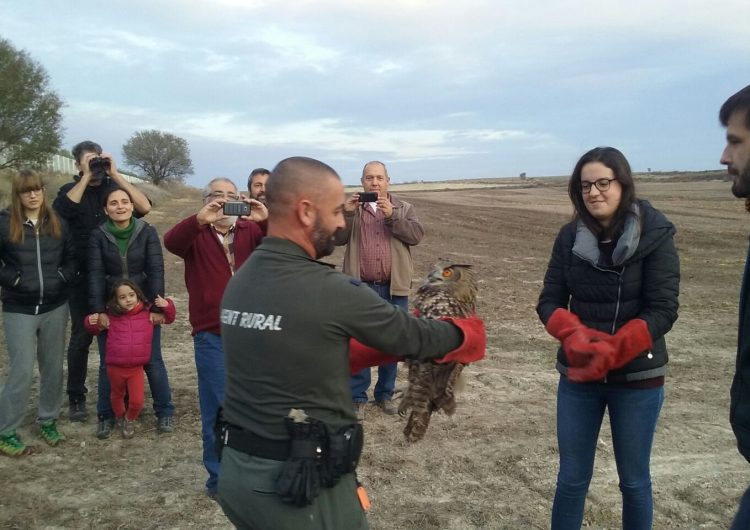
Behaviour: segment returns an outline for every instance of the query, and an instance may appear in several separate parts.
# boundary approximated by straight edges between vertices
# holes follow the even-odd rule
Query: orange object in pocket
[[[364,511],[369,511],[371,505],[366,491],[360,483],[357,487],[357,495],[359,499],[361,505]]]

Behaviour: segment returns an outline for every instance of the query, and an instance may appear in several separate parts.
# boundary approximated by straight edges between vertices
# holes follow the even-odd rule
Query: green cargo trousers
[[[264,530],[366,530],[370,528],[356,493],[356,483],[353,472],[343,476],[333,488],[321,488],[318,496],[311,505],[300,507],[284,503],[275,492],[275,484],[284,462],[258,458],[225,446],[223,451],[218,486],[218,498],[224,512],[233,524],[239,529]]]

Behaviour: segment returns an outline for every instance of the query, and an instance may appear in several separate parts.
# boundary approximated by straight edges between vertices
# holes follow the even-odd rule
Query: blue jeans
[[[171,390],[167,372],[162,356],[160,344],[161,326],[154,326],[152,345],[151,358],[148,364],[143,367],[146,374],[153,400],[153,407],[156,417],[172,417],[174,413],[174,407],[171,397]],[[97,338],[100,358],[98,392],[97,413],[100,420],[114,418],[114,413],[111,405],[110,386],[106,371],[105,359],[106,351],[105,347],[107,332],[102,332]]]
[[[210,332],[198,332],[193,337],[198,383],[198,389],[201,418],[203,450],[203,463],[209,474],[206,487],[210,493],[216,493],[220,464],[214,448],[214,439],[213,428],[217,413],[224,400],[225,379],[224,355],[221,336]]]
[[[391,399],[395,389],[395,384],[397,373],[397,363],[391,363],[378,367],[378,379],[374,391],[374,397],[376,401],[386,401]],[[369,367],[350,377],[350,381],[353,401],[357,403],[366,403],[368,400],[367,391],[371,383],[371,371]],[[369,282],[365,282],[370,288],[377,292],[380,297],[405,311],[408,311],[408,296],[390,296],[390,285],[377,285]]]
[[[583,520],[585,500],[593,470],[597,441],[605,409],[609,410],[613,447],[623,501],[622,526],[623,530],[650,529],[652,525],[653,507],[650,467],[650,457],[655,428],[664,398],[664,388],[637,389],[617,387],[598,383],[576,384],[561,376],[557,396],[557,432],[560,460],[557,484],[551,519],[551,530],[580,529]]]
[[[730,530],[747,530],[750,526],[750,487],[747,488],[740,501],[739,507]]]

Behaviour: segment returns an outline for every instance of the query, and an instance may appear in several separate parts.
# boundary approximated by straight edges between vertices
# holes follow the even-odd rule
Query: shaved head
[[[331,178],[341,180],[336,171],[326,164],[315,159],[304,157],[291,157],[279,162],[273,170],[266,185],[266,198],[269,210],[269,216],[283,215],[287,212],[302,198],[307,198],[317,201],[320,197],[326,181]]]
[[[291,157],[279,162],[273,170],[266,184],[266,197],[269,214],[267,235],[291,241],[297,244],[314,259],[319,259],[331,253],[335,247],[334,234],[346,226],[343,214],[344,206],[344,190],[339,176],[333,168],[317,160],[304,157]]]

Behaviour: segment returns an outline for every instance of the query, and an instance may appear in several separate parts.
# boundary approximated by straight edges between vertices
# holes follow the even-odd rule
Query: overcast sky
[[[526,175],[535,176],[568,174],[582,153],[599,144],[621,148],[636,171],[718,169],[724,134],[717,120],[718,107],[730,95],[750,82],[750,0],[412,0],[390,1],[137,0],[105,2],[0,0],[0,35],[28,52],[48,70],[52,86],[64,100],[65,148],[85,138],[97,141],[121,160],[121,147],[137,129],[160,129],[187,139],[196,173],[187,182],[200,187],[214,176],[227,176],[242,184],[253,167],[272,167],[283,158],[296,155],[315,157],[333,166],[347,183],[356,183],[366,160],[384,160],[394,182]]]

